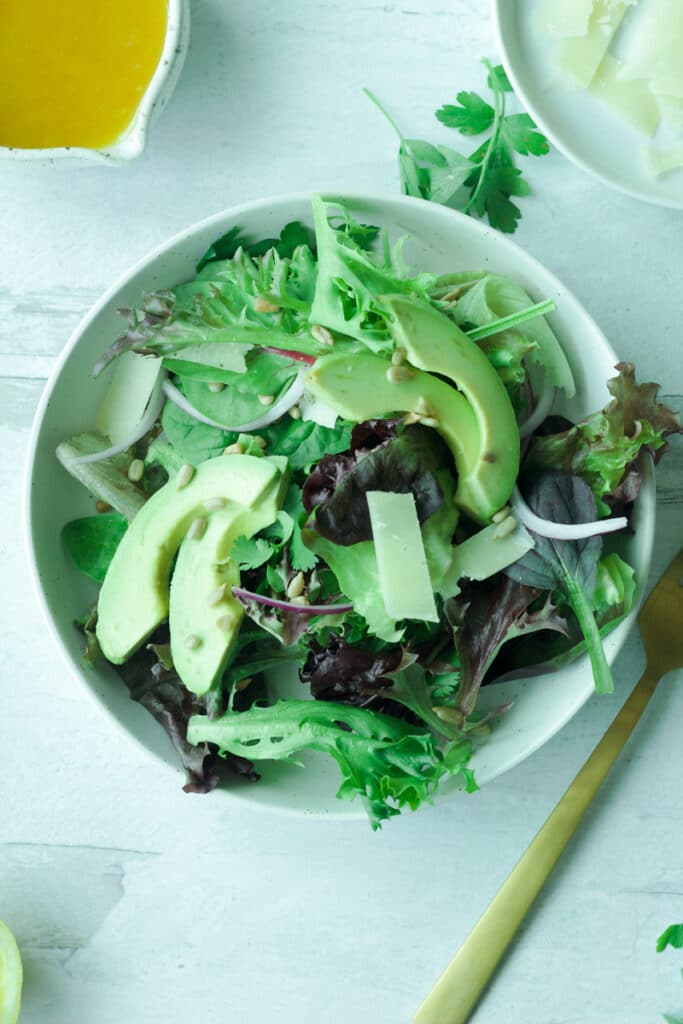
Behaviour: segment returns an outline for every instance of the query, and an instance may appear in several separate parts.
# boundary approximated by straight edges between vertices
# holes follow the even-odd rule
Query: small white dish
[[[123,134],[111,145],[101,148],[78,147],[28,148],[0,146],[0,159],[29,160],[50,163],[57,161],[72,164],[96,163],[115,164],[125,163],[141,155],[146,146],[149,127],[154,118],[162,111],[172,94],[183,67],[189,43],[190,29],[190,13],[189,0],[167,0],[167,23],[163,48],[157,66],[132,120]]]
[[[64,348],[41,397],[30,441],[27,465],[25,516],[30,565],[42,608],[55,640],[86,691],[128,735],[179,773],[175,755],[162,729],[140,705],[133,702],[113,667],[104,662],[89,667],[82,659],[82,640],[73,623],[94,604],[98,588],[67,560],[60,537],[63,524],[80,515],[92,514],[93,502],[80,484],[67,474],[54,455],[61,440],[90,428],[108,383],[106,373],[94,380],[90,373],[101,352],[122,330],[117,307],[135,307],[143,290],[166,288],[193,277],[197,260],[215,239],[236,225],[255,239],[276,236],[289,220],[312,222],[309,194],[295,194],[253,201],[218,214],[190,227],[154,250],[114,284],[86,316]],[[575,374],[578,395],[561,409],[576,420],[604,406],[609,397],[606,384],[618,359],[597,325],[570,292],[550,272],[517,245],[482,222],[416,198],[349,195],[342,198],[357,219],[388,228],[394,237],[407,233],[412,237],[404,251],[408,264],[430,271],[483,268],[507,274],[521,283],[535,300],[553,298],[558,310],[549,317]],[[515,701],[472,760],[478,782],[484,783],[513,767],[547,741],[578,711],[594,692],[592,674],[586,657],[552,675],[484,688],[481,707]],[[304,770],[282,762],[258,764],[264,778],[256,785],[235,784],[217,791],[281,812],[363,817],[363,807],[334,799],[339,783],[336,765],[320,755],[305,756],[316,768]],[[634,515],[635,533],[623,540],[624,555],[637,572],[640,596],[648,574],[654,535],[655,511],[654,475],[648,466]],[[606,638],[607,661],[613,662],[634,620],[635,611]],[[291,675],[280,680],[279,692],[305,697],[306,689]],[[445,784],[438,798],[457,791],[457,786]]]
[[[572,90],[549,84],[551,77],[549,66],[550,43],[539,31],[535,24],[536,3],[532,0],[490,0],[497,46],[510,81],[521,102],[553,144],[569,159],[608,185],[643,201],[671,208],[683,208],[683,168],[655,178],[649,174],[645,165],[644,152],[650,140],[635,128],[628,124],[587,90]]]

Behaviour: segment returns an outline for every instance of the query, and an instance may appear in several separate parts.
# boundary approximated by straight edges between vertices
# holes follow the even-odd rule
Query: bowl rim
[[[183,67],[189,43],[190,23],[190,11],[189,0],[167,0],[166,29],[162,50],[152,76],[129,124],[121,135],[111,144],[101,147],[70,146],[38,148],[0,146],[0,159],[33,160],[48,162],[67,160],[72,162],[116,164],[130,161],[141,155],[146,148],[149,125],[153,117],[168,101]]]
[[[680,199],[652,194],[646,190],[630,186],[615,179],[596,168],[573,149],[571,142],[557,134],[538,113],[533,98],[520,81],[515,69],[502,25],[502,11],[505,4],[509,5],[511,0],[490,0],[490,7],[495,43],[514,91],[526,110],[530,114],[555,147],[569,160],[584,171],[610,188],[643,202],[670,209],[683,209],[683,194]]]
[[[38,403],[30,431],[24,467],[22,514],[24,538],[32,582],[45,621],[56,645],[82,688],[118,730],[149,757],[162,762],[167,770],[178,771],[149,747],[109,710],[93,686],[89,685],[83,665],[77,664],[62,640],[43,588],[35,553],[32,496],[35,463],[39,438],[50,401],[59,381],[63,369],[85,332],[128,281],[189,237],[209,228],[224,231],[231,221],[236,222],[265,207],[289,203],[310,203],[314,190],[282,193],[247,201],[219,211],[189,225],[155,246],[119,276],[86,313],[72,332],[50,371]],[[441,207],[422,199],[409,196],[321,190],[321,194],[330,202],[339,201],[364,207],[390,202],[424,208],[454,221],[464,223],[483,237],[494,236],[496,245],[512,255],[521,253],[530,271],[538,271],[556,288],[582,310],[616,363],[618,358],[608,340],[590,314],[569,289],[537,259],[508,237],[492,229],[483,222],[446,207]],[[650,460],[645,461],[643,484],[639,500],[643,515],[641,529],[645,535],[643,563],[633,608],[608,639],[607,661],[612,664],[623,646],[636,618],[650,571],[653,550],[656,514],[656,492],[654,471]],[[593,694],[592,678],[588,678],[586,687],[578,694],[573,705],[562,717],[553,719],[550,725],[540,732],[536,741],[505,761],[502,767],[482,774],[481,784],[490,782],[521,763],[552,739],[578,712]],[[306,816],[322,817],[331,820],[364,818],[364,810],[346,809],[306,812]],[[262,808],[270,813],[300,816],[301,811],[287,806],[267,803]],[[246,799],[243,787],[230,787],[222,790]]]

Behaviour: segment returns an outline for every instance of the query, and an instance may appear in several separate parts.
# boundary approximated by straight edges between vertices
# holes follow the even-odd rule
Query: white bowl
[[[683,168],[658,177],[652,177],[647,170],[642,153],[649,140],[634,127],[628,124],[589,91],[574,91],[550,85],[549,43],[536,28],[534,22],[535,3],[530,0],[491,0],[491,9],[497,46],[510,81],[521,102],[553,144],[570,160],[609,186],[641,200],[670,208],[683,208]]]
[[[34,149],[17,147],[0,147],[0,158],[40,161],[47,163],[58,161],[70,164],[103,163],[113,165],[127,162],[139,156],[145,149],[149,127],[153,119],[163,110],[175,87],[185,60],[190,36],[190,13],[189,0],[167,0],[167,24],[163,48],[157,66],[132,120],[125,132],[111,145],[101,148],[79,147],[58,147]]]
[[[32,572],[45,615],[58,644],[84,688],[128,735],[178,771],[176,758],[163,731],[141,706],[131,701],[124,685],[106,662],[91,668],[82,661],[81,639],[72,623],[94,602],[97,588],[69,564],[59,536],[64,522],[92,511],[93,503],[81,485],[66,473],[53,454],[59,441],[91,427],[107,383],[105,374],[93,382],[91,370],[99,354],[122,329],[116,307],[135,307],[142,290],[168,287],[193,277],[196,261],[215,239],[236,224],[256,238],[276,236],[285,223],[296,219],[311,222],[310,197],[302,193],[249,202],[193,225],[146,256],[102,297],[72,335],[51,375],[38,408],[29,447],[26,488],[26,525]],[[560,338],[577,380],[577,397],[567,404],[566,413],[576,419],[602,407],[608,398],[605,381],[612,375],[616,356],[594,321],[559,281],[517,245],[479,221],[418,199],[351,195],[344,198],[359,220],[388,227],[394,235],[411,234],[406,254],[410,264],[433,272],[482,267],[512,276],[537,300],[551,297],[558,307],[549,319]],[[514,705],[476,755],[473,764],[480,784],[492,779],[528,756],[557,732],[594,693],[589,661],[583,658],[551,676],[485,688],[481,705],[514,700]],[[236,784],[217,792],[245,797],[253,803],[282,811],[359,816],[360,805],[334,800],[338,783],[336,766],[326,759],[316,759],[314,771],[276,763],[265,768],[263,780],[254,786]],[[641,591],[648,572],[654,532],[655,494],[653,475],[648,469],[635,512],[635,534],[625,541],[625,555],[636,570]],[[613,661],[633,622],[635,612],[612,633],[606,643],[608,661]],[[304,686],[290,678],[284,684],[305,697]]]

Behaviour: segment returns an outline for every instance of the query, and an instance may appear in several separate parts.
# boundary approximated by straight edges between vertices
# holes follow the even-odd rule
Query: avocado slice
[[[410,412],[425,416],[420,410],[426,403],[431,418],[438,422],[437,429],[453,453],[459,475],[456,496],[456,503],[476,520],[486,520],[505,503],[510,493],[506,486],[501,487],[500,471],[497,465],[482,458],[485,453],[475,412],[465,397],[448,384],[429,373],[413,369],[410,379],[394,382],[386,376],[392,365],[387,359],[368,353],[358,353],[351,356],[343,353],[333,353],[318,359],[306,376],[305,385],[308,391],[331,406],[344,418],[359,421],[398,412]]]
[[[401,295],[384,296],[382,302],[393,317],[389,327],[396,346],[405,350],[409,362],[420,369],[448,377],[464,395],[474,410],[480,433],[480,465],[475,472],[486,477],[486,488],[490,497],[489,510],[481,516],[485,519],[504,505],[510,497],[519,471],[520,439],[516,416],[504,384],[482,350],[452,321],[436,309],[415,298]]]
[[[186,535],[180,546],[171,581],[169,611],[171,650],[175,668],[184,684],[197,695],[205,694],[220,678],[231,656],[244,613],[243,605],[232,595],[231,588],[240,584],[239,570],[229,556],[233,541],[240,535],[250,536],[274,522],[282,503],[288,480],[286,473],[282,473],[266,493],[249,509],[229,501],[225,507],[210,514],[204,534],[198,539]]]
[[[236,502],[244,508],[253,508],[284,474],[287,463],[283,458],[261,458],[244,455],[223,455],[201,464],[187,484],[179,488],[177,479],[173,479],[148,499],[132,521],[122,540],[110,565],[101,589],[98,604],[97,636],[103,655],[114,664],[122,664],[169,614],[169,578],[172,562],[178,548],[193,520],[210,514],[204,504],[211,499],[222,498]]]

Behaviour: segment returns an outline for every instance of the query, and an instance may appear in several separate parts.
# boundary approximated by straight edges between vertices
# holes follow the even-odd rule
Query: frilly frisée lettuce
[[[470,754],[496,726],[497,715],[476,710],[480,687],[512,671],[539,675],[588,652],[598,692],[612,689],[601,640],[631,610],[635,575],[615,550],[603,551],[602,533],[625,527],[639,484],[639,452],[661,453],[678,420],[656,400],[656,386],[636,384],[632,366],[619,365],[609,406],[576,425],[552,417],[555,393],[573,394],[572,372],[545,315],[554,307],[547,299],[536,303],[518,283],[478,268],[444,266],[440,275],[408,266],[409,242],[357,221],[338,199],[315,196],[309,224],[289,223],[277,238],[257,239],[235,224],[201,256],[194,280],[142,296],[139,308],[122,311],[127,326],[105,349],[94,370],[112,374],[114,382],[92,431],[61,442],[56,456],[98,503],[90,514],[65,525],[62,541],[76,568],[101,585],[97,602],[79,622],[89,661],[102,656],[114,665],[130,693],[166,729],[187,775],[186,791],[209,793],[229,768],[236,784],[258,783],[260,762],[288,760],[316,772],[321,755],[332,759],[340,773],[339,798],[363,802],[373,828],[402,811],[431,801],[446,778],[473,792]],[[495,142],[463,167],[448,154],[403,141],[404,160],[431,161],[429,187],[445,195],[460,173],[476,210],[515,219],[499,195],[501,152],[541,146],[531,127],[468,96],[447,117],[468,130],[487,125]],[[280,671],[294,667],[301,683],[298,696],[285,695]]]

